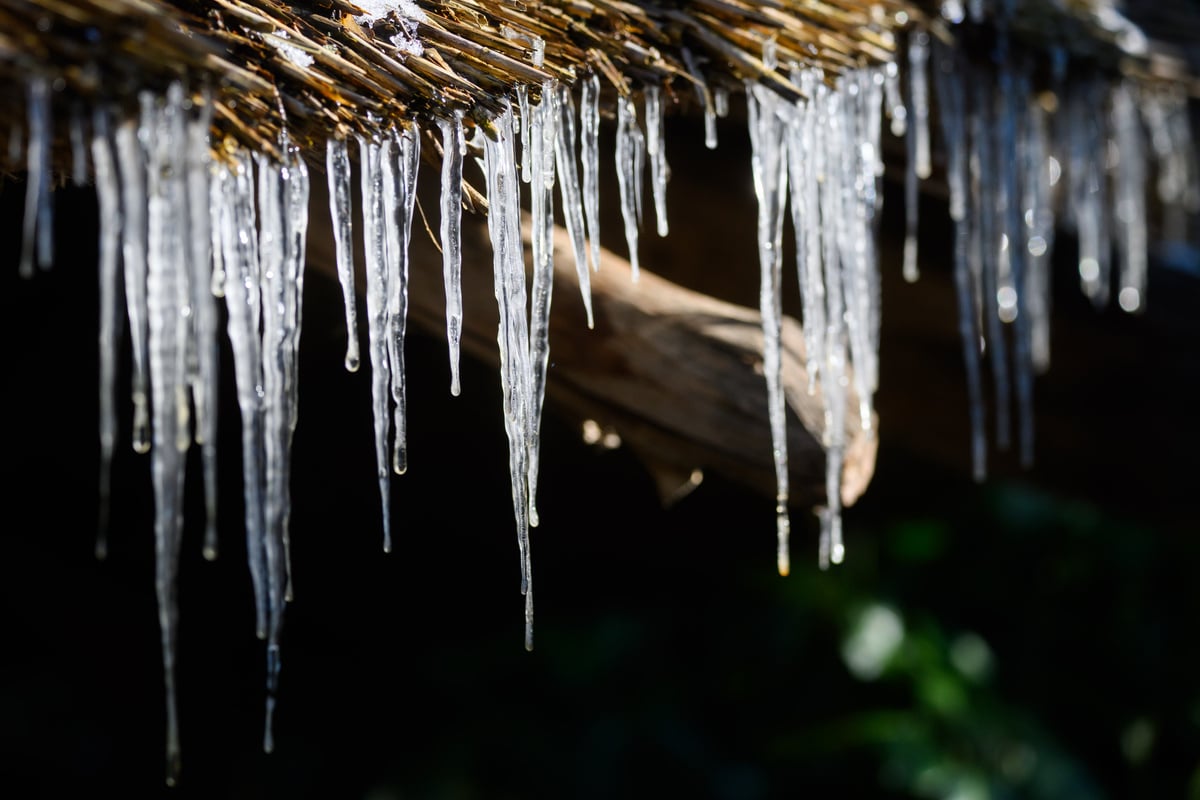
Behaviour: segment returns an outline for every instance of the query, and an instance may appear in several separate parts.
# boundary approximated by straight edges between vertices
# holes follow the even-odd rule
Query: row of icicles
[[[821,511],[820,566],[843,560],[840,491],[849,386],[858,396],[857,423],[872,436],[880,325],[880,282],[874,235],[882,204],[881,128],[885,110],[894,134],[907,136],[905,277],[916,280],[917,181],[931,174],[928,71],[933,73],[944,137],[951,214],[956,223],[954,266],[969,392],[975,474],[982,479],[986,461],[980,351],[988,353],[994,375],[996,439],[1003,448],[1010,438],[1010,373],[1015,376],[1021,457],[1032,459],[1032,374],[1048,365],[1049,261],[1058,204],[1078,231],[1083,288],[1100,303],[1108,299],[1112,223],[1120,272],[1119,304],[1130,312],[1142,307],[1146,273],[1146,144],[1159,162],[1158,199],[1187,213],[1200,206],[1184,96],[1096,78],[1059,82],[1054,113],[1020,67],[983,68],[916,31],[910,37],[906,86],[895,64],[844,72],[830,84],[819,70],[795,68],[792,77],[808,99],[794,103],[757,84],[746,85],[758,225],[764,358],[777,484],[779,572],[789,572],[788,469],[780,352],[783,227],[790,206],[810,385],[824,400],[828,506]],[[156,578],[166,686],[168,781],[180,770],[174,668],[184,466],[192,441],[201,447],[207,520],[203,552],[216,557],[215,454],[218,298],[224,298],[241,414],[248,560],[254,589],[256,633],[267,642],[267,717],[263,746],[270,751],[283,611],[291,596],[288,525],[290,451],[298,413],[298,350],[309,194],[308,171],[296,147],[281,141],[282,162],[243,150],[216,162],[210,151],[211,102],[198,102],[177,82],[162,96],[143,94],[139,116],[117,119],[104,106],[69,117],[75,181],[85,183],[90,159],[100,206],[100,349],[101,531],[96,550],[102,557],[115,430],[116,341],[127,318],[133,350],[133,448],[150,453],[156,508]],[[458,395],[462,317],[460,237],[464,158],[473,153],[485,178],[499,315],[500,372],[525,607],[526,647],[532,648],[532,582],[529,529],[537,524],[538,441],[548,359],[556,182],[590,326],[589,268],[599,268],[599,79],[591,74],[580,81],[580,113],[567,86],[520,87],[487,135],[466,142],[462,113],[438,121],[442,149],[440,221],[452,394]],[[386,551],[391,549],[388,479],[407,468],[404,354],[410,239],[423,132],[407,119],[357,139],[376,459]],[[667,234],[663,89],[645,86],[642,126],[632,99],[617,99],[615,160],[626,241],[636,281],[645,167],[649,161],[656,231]],[[50,182],[51,94],[48,79],[35,75],[28,83],[28,177],[21,273],[52,261]],[[358,369],[350,142],[327,142],[326,175],[348,335],[346,369]],[[716,118],[728,112],[728,94],[697,81],[708,147],[716,147]],[[521,214],[522,182],[531,208],[532,289],[528,291]],[[768,42],[762,60],[775,69],[774,47]]]

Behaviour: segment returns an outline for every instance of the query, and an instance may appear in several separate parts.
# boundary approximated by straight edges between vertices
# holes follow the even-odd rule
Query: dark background
[[[992,456],[992,479],[980,486],[969,480],[966,402],[948,263],[950,240],[943,200],[923,197],[923,280],[912,287],[900,279],[901,192],[889,182],[883,229],[884,314],[878,474],[864,498],[846,513],[847,564],[824,574],[816,568],[816,522],[795,508],[792,577],[775,575],[772,504],[714,476],[672,510],[661,510],[650,479],[630,453],[585,447],[576,424],[549,413],[543,434],[541,521],[533,540],[537,596],[537,651],[526,654],[496,367],[465,361],[462,398],[450,398],[443,340],[414,331],[409,337],[410,473],[393,481],[395,552],[383,555],[373,469],[368,372],[344,373],[341,296],[331,280],[310,270],[306,287],[300,422],[295,439],[292,528],[296,598],[287,611],[275,754],[261,753],[264,652],[255,637],[241,520],[240,450],[229,346],[222,351],[220,560],[202,560],[197,454],[192,457],[180,592],[179,693],[184,765],[182,786],[163,789],[163,703],[153,579],[152,505],[147,460],[130,451],[126,353],[108,561],[92,558],[97,510],[96,212],[90,191],[56,192],[56,266],[28,282],[16,277],[23,184],[7,179],[0,190],[5,379],[4,494],[8,511],[0,552],[0,776],[18,797],[113,791],[119,796],[393,798],[692,796],[697,798],[846,797],[1200,797],[1200,515],[1196,510],[1200,329],[1196,275],[1154,267],[1146,315],[1093,310],[1074,285],[1071,238],[1060,235],[1052,371],[1037,382],[1038,464],[1024,473],[1011,455]],[[753,203],[743,127],[723,123],[721,150],[705,152],[698,125],[670,121],[672,238],[643,237],[643,265],[707,292],[754,305],[757,295]],[[905,637],[876,680],[855,675],[842,654],[868,610],[885,607],[903,621]],[[615,209],[607,209],[608,245],[624,252]]]

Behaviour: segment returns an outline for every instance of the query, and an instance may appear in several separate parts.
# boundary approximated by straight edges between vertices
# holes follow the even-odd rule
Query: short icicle
[[[656,214],[657,232],[660,237],[667,237],[669,230],[666,206],[666,189],[670,174],[666,159],[665,150],[664,117],[661,85],[648,84],[644,89],[646,136],[646,148],[650,163],[652,190]]]
[[[578,171],[575,161],[576,133],[574,110],[569,87],[558,86],[555,93],[555,111],[557,119],[555,134],[555,156],[565,224],[571,240],[577,275],[589,330],[594,327],[590,274],[588,268],[583,204]]]
[[[582,79],[580,118],[581,122],[581,154],[583,199],[592,267],[593,271],[598,271],[600,264],[599,193],[599,78],[593,73]]]
[[[633,282],[637,282],[640,272],[638,252],[639,213],[641,180],[638,173],[643,157],[644,140],[637,123],[635,106],[628,97],[619,97],[617,103],[617,128],[615,154],[621,208]]]
[[[120,176],[123,211],[122,240],[123,273],[133,361],[132,385],[133,419],[132,442],[135,452],[144,453],[149,451],[148,367],[146,305],[146,172],[143,136],[136,120],[125,120],[116,131],[117,158]]]
[[[1116,224],[1120,266],[1118,304],[1126,313],[1141,311],[1145,295],[1147,270],[1147,241],[1145,187],[1145,170],[1146,152],[1135,96],[1136,88],[1127,80],[1123,80],[1112,91],[1112,126],[1119,156],[1114,183],[1114,220]]]
[[[39,267],[48,268],[52,260],[52,204],[50,180],[51,148],[53,135],[51,118],[49,78],[36,73],[28,80],[27,91],[29,142],[26,150],[27,168],[26,192],[19,273],[24,279],[33,277],[35,259]]]
[[[328,192],[335,247],[337,272],[342,292],[346,322],[347,346],[344,362],[347,371],[356,372],[360,365],[360,354],[357,327],[357,317],[353,254],[353,224],[351,190],[351,169],[347,144],[344,139],[329,138],[326,143],[326,172],[328,183]]]

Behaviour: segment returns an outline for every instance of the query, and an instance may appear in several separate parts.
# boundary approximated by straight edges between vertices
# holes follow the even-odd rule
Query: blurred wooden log
[[[555,233],[555,286],[551,320],[547,407],[576,421],[594,420],[602,430],[614,430],[650,469],[665,503],[682,496],[699,481],[695,470],[710,470],[774,498],[775,482],[762,363],[762,336],[758,312],[694,292],[642,270],[638,284],[632,284],[629,262],[604,249],[600,271],[591,275],[595,328],[588,330],[568,236],[560,227]],[[792,505],[809,506],[825,503],[824,416],[820,396],[809,395],[802,331],[796,320],[786,317],[783,332],[784,382],[790,414],[788,443]],[[463,213],[463,353],[497,364],[497,310],[493,292],[492,251],[484,216]],[[439,249],[418,218],[412,244],[409,307],[410,322],[436,335],[445,336],[444,293]],[[863,493],[874,471],[877,438],[863,434],[850,414],[841,501],[849,506]],[[309,246],[309,266],[334,274],[336,262],[326,214],[314,214]],[[437,198],[428,190],[420,198],[432,225],[436,225]],[[312,208],[325,208],[323,181],[314,181]],[[858,401],[851,391],[851,408]]]

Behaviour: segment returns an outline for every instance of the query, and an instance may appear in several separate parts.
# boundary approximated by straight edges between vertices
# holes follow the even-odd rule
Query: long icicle
[[[218,310],[211,290],[212,238],[209,208],[211,155],[209,135],[213,110],[211,99],[206,97],[195,117],[187,122],[187,182],[189,217],[189,290],[192,309],[189,356],[189,380],[195,415],[195,441],[201,447],[206,521],[202,553],[209,560],[215,559],[218,552],[217,523],[217,421],[219,369]]]
[[[258,206],[260,226],[259,242],[262,309],[263,450],[265,472],[264,534],[262,548],[266,566],[268,610],[266,686],[267,690],[263,745],[265,753],[273,750],[272,723],[279,669],[279,646],[287,578],[284,538],[287,473],[287,430],[286,363],[288,359],[285,331],[285,320],[288,291],[284,249],[285,245],[283,198],[286,171],[276,162],[261,153],[258,157]]]
[[[766,377],[769,415],[777,489],[776,503],[777,527],[777,565],[780,576],[790,573],[789,535],[790,529],[787,507],[789,493],[785,398],[782,385],[781,336],[782,314],[782,233],[788,181],[787,124],[782,117],[784,102],[768,89],[748,83],[746,88],[752,152],[752,171],[758,206],[758,251],[761,271],[760,298],[763,338],[763,370]]]
[[[219,214],[213,222],[219,228],[223,262],[228,275],[224,283],[224,297],[228,314],[228,334],[233,354],[237,398],[242,420],[243,489],[247,555],[254,591],[256,615],[256,636],[265,640],[268,630],[268,581],[264,550],[265,525],[264,512],[266,490],[263,459],[264,444],[262,395],[263,391],[262,344],[260,332],[262,314],[260,265],[255,208],[252,162],[246,153],[236,152],[229,166],[217,172],[212,188],[213,206]]]
[[[362,206],[367,285],[368,347],[372,374],[371,383],[377,474],[380,494],[384,552],[390,552],[392,545],[390,518],[390,475],[388,451],[389,425],[388,406],[390,385],[387,334],[387,283],[383,195],[384,191],[380,144],[359,136]]]
[[[451,379],[450,393],[456,397],[461,393],[460,372],[460,348],[463,318],[462,293],[462,246],[461,235],[463,160],[465,145],[461,111],[456,110],[451,120],[440,120],[439,125],[443,135],[443,157],[441,175],[441,207],[440,234],[443,262],[443,275],[446,303],[446,320]]]
[[[845,146],[840,105],[841,95],[818,82],[814,105],[819,115],[816,120],[815,170],[821,181],[819,198],[822,232],[821,240],[826,302],[825,360],[821,376],[821,386],[825,397],[826,505],[820,516],[821,522],[818,562],[822,570],[841,560],[842,553],[836,548],[841,539],[841,477],[845,448],[847,337],[846,312],[842,272],[849,267],[840,262],[847,222],[842,206],[841,168],[841,148]]]
[[[154,99],[143,99],[142,123],[150,133],[151,148],[148,153],[148,256],[147,295],[150,377],[153,411],[151,468],[156,510],[155,520],[156,584],[166,696],[167,738],[167,784],[174,785],[181,769],[175,679],[175,665],[178,615],[177,579],[183,527],[183,489],[187,430],[186,337],[187,319],[184,310],[188,303],[187,270],[179,265],[186,258],[187,198],[185,175],[186,140],[182,85],[171,84],[161,110]]]
[[[526,601],[525,648],[532,649],[533,610],[527,488],[528,418],[529,393],[527,360],[529,349],[524,267],[520,229],[520,211],[517,173],[511,129],[512,111],[507,107],[498,120],[496,140],[484,136],[484,167],[489,205],[488,226],[494,254],[494,283],[499,312],[498,340],[506,433],[509,441],[509,460],[512,494],[521,568],[521,589]]]
[[[284,194],[285,278],[285,307],[284,322],[286,419],[287,429],[285,452],[285,479],[283,483],[283,541],[287,580],[285,588],[285,603],[293,600],[293,577],[290,532],[291,497],[290,492],[291,456],[294,434],[298,423],[299,405],[299,345],[303,319],[302,308],[308,222],[308,213],[311,184],[307,166],[298,149],[287,141],[285,136],[283,149],[287,155],[286,167],[287,175]]]
[[[100,216],[99,313],[99,428],[100,450],[99,519],[95,551],[97,559],[106,558],[110,517],[111,471],[117,427],[115,381],[121,318],[118,291],[120,276],[118,268],[118,250],[122,224],[119,181],[114,160],[108,113],[99,106],[94,113],[91,147]]]
[[[958,73],[960,66],[955,51],[943,45],[934,43],[936,61],[934,73],[944,140],[947,151],[947,178],[950,194],[949,213],[955,224],[954,255],[954,276],[959,318],[959,328],[967,381],[973,474],[976,481],[981,482],[986,478],[987,450],[980,357],[980,336],[976,298],[978,291],[978,277],[971,265],[972,236],[971,231],[976,214],[974,203],[967,204],[973,193],[968,193],[969,175],[969,151],[965,89]]]
[[[407,403],[404,346],[408,309],[408,298],[413,215],[415,210],[421,139],[421,132],[415,121],[398,132],[398,164],[402,190],[400,208],[401,249],[396,264],[398,268],[397,282],[393,288],[391,306],[393,336],[396,342],[396,356],[392,364],[395,436],[393,467],[396,474],[403,474],[407,469]]]
[[[557,114],[554,107],[555,83],[549,80],[541,87],[541,101],[533,108],[530,128],[532,160],[531,199],[533,275],[530,316],[530,384],[528,450],[527,458],[529,517],[530,527],[536,527],[539,523],[536,501],[540,459],[540,442],[541,420],[549,358],[549,317],[552,300],[554,263],[553,234],[554,228],[553,205],[553,191],[555,180],[555,147]]]

